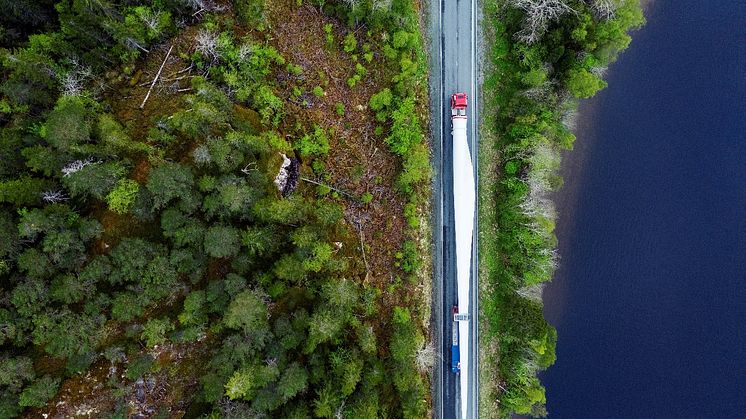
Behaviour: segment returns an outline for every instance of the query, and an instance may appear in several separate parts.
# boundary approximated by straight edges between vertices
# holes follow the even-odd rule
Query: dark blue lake
[[[633,44],[608,71],[609,88],[581,106],[576,150],[564,156],[565,187],[557,196],[560,215],[557,231],[562,265],[544,293],[547,319],[558,328],[557,363],[544,374],[550,418],[653,418],[746,417],[746,0],[654,0],[646,7],[647,26],[633,34]]]

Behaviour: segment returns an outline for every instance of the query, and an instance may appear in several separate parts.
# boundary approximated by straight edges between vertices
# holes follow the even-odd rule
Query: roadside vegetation
[[[410,0],[360,2],[312,0],[247,0],[73,1],[18,2],[0,21],[0,146],[0,417],[32,416],[151,417],[419,418],[429,416],[429,373],[435,361],[428,334],[430,266],[427,257],[430,162],[424,127],[428,126],[426,72],[417,2]]]
[[[551,279],[558,262],[554,229],[556,216],[550,193],[561,186],[562,180],[557,173],[560,163],[560,150],[572,149],[575,137],[571,131],[578,99],[589,98],[606,86],[603,75],[607,67],[630,42],[629,30],[642,26],[644,19],[638,0],[486,0],[484,4],[485,58],[486,71],[483,89],[484,114],[480,150],[480,308],[481,387],[480,410],[482,417],[508,417],[513,413],[546,416],[546,394],[536,374],[555,362],[556,330],[542,318],[542,285]]]

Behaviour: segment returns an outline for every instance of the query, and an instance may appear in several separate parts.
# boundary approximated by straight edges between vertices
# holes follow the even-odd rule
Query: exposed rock
[[[138,403],[145,403],[145,393],[144,382],[142,378],[141,378],[136,381],[135,386],[135,397]]]
[[[281,154],[283,162],[277,175],[274,181],[279,191],[284,198],[294,191],[297,187],[299,176],[300,163],[298,159],[294,158],[288,158],[285,154]]]

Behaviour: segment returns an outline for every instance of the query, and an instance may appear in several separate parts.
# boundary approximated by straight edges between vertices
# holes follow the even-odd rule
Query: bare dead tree
[[[69,200],[69,197],[61,190],[50,190],[42,192],[41,196],[44,201],[48,203],[58,203],[63,202]]]
[[[227,10],[228,6],[220,4],[216,4],[213,0],[185,0],[184,1],[188,7],[196,11],[191,15],[194,17],[200,15],[204,12],[221,12]]]
[[[529,188],[529,192],[523,202],[519,206],[525,216],[532,218],[540,217],[549,220],[554,220],[556,217],[556,211],[553,203],[549,196],[551,190],[547,180],[538,176],[530,176],[527,182]],[[536,223],[532,223],[527,226],[533,230],[538,232],[542,231],[541,227]]]
[[[220,53],[218,45],[218,32],[202,29],[198,33],[195,39],[196,43],[195,50],[210,60],[213,65],[220,61]]]
[[[528,375],[536,375],[540,368],[538,363],[537,354],[532,348],[526,347],[523,351],[523,357],[522,362],[518,364],[517,368],[523,368],[528,371]]]
[[[82,92],[85,82],[92,78],[92,72],[91,68],[80,63],[77,58],[73,57],[68,60],[71,69],[64,73],[60,73],[56,74],[59,81],[62,86],[62,94],[68,96],[74,96],[78,95]]]
[[[209,6],[207,6],[210,0],[185,0],[186,5],[194,10],[199,10],[204,9]]]
[[[428,343],[417,351],[416,358],[416,364],[419,371],[424,374],[430,372],[435,364],[437,356],[435,348],[432,342],[428,342]]]
[[[155,77],[152,82],[150,87],[143,101],[140,106],[140,109],[143,109],[150,95],[155,84],[158,80],[168,59],[170,56],[174,46],[171,45]]]
[[[250,162],[242,169],[240,171],[246,175],[248,175],[253,171],[258,171],[257,163],[255,162]]]
[[[243,44],[239,47],[238,56],[239,60],[242,61],[246,60],[252,53],[253,52],[252,48],[250,44]]]
[[[84,88],[84,83],[92,77],[92,70],[88,67],[83,67],[72,70],[63,76],[61,81],[62,85],[62,94],[66,96],[75,96],[80,95]]]
[[[522,287],[516,290],[516,293],[520,296],[531,301],[538,302],[542,301],[542,296],[544,285],[544,283],[541,283]]]
[[[224,396],[218,403],[218,408],[219,408],[223,418],[229,419],[250,418],[257,417],[258,413],[252,409],[249,403],[236,400],[231,400]]]
[[[541,272],[547,275],[547,277],[551,276],[555,272],[559,265],[559,253],[558,249],[554,248],[546,248],[539,252],[539,255],[543,257],[537,261],[537,266]]]
[[[549,24],[568,12],[575,12],[571,7],[566,4],[565,0],[509,0],[509,4],[518,9],[524,11],[525,15],[522,29],[516,35],[517,39],[528,44],[532,44],[538,41],[546,31]]]
[[[140,18],[147,28],[160,34],[159,23],[161,14],[161,10],[157,10],[152,13],[146,13],[140,14]]]
[[[372,3],[372,7],[371,7],[373,11],[387,11],[391,10],[392,4],[392,0],[373,0]]]
[[[529,191],[523,201],[519,206],[525,216],[531,218],[535,218],[539,217],[548,220],[554,220],[556,217],[556,211],[553,203],[550,198],[551,186],[551,177],[559,167],[559,152],[545,139],[543,140],[538,140],[535,145],[531,148],[530,155],[525,159],[529,162],[530,168],[526,181]],[[542,232],[543,230],[538,224],[532,223],[528,227],[537,232]]]
[[[353,200],[357,199],[352,195],[342,190],[323,183],[318,182],[301,176],[301,180],[310,183],[320,186],[326,187],[332,190]]]
[[[360,0],[342,0],[353,12],[359,4],[360,2]]]
[[[67,177],[72,174],[82,169],[87,166],[102,163],[102,160],[94,160],[91,156],[83,160],[77,160],[67,164],[62,168],[61,172],[63,173],[63,177]]]
[[[521,94],[526,97],[533,100],[540,101],[546,99],[548,95],[552,92],[551,85],[547,83],[542,84],[542,85],[525,90]]]
[[[79,95],[83,88],[82,80],[73,73],[69,72],[63,77],[62,84],[62,94],[66,96],[75,96]]]
[[[563,111],[561,120],[563,125],[567,128],[571,130],[575,128],[577,123],[577,117],[578,115],[577,108],[573,107],[568,107]]]
[[[614,18],[617,10],[622,2],[618,0],[588,0],[587,2],[592,12],[596,18],[605,20],[609,20]]]
[[[590,72],[594,75],[599,78],[603,78],[606,75],[608,68],[607,66],[599,66],[595,67],[591,67]]]
[[[366,271],[366,282],[369,277],[370,273],[369,265],[367,259],[365,248],[364,238],[362,226],[362,222],[357,222],[359,233],[360,246]]]
[[[133,38],[129,37],[125,39],[125,45],[132,49],[139,49],[145,53],[149,53],[150,51],[142,46],[142,45]]]
[[[334,419],[346,419],[345,401],[343,400],[340,405],[337,409],[334,414]]]

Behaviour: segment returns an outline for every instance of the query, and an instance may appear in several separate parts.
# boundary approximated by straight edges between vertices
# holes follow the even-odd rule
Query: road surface
[[[434,262],[433,321],[437,347],[441,356],[434,372],[433,399],[434,417],[447,419],[460,417],[460,398],[459,377],[450,371],[452,322],[451,307],[456,303],[457,295],[455,271],[454,215],[453,211],[452,142],[450,130],[450,96],[456,92],[466,92],[469,98],[467,133],[477,182],[477,146],[478,142],[476,124],[478,113],[477,55],[478,13],[476,0],[430,0],[430,49],[431,65],[430,87],[434,166],[434,209],[435,213],[434,228]],[[475,223],[472,263],[471,288],[471,329],[469,395],[467,418],[476,418],[478,401],[478,343],[477,326],[478,322],[477,249],[476,239],[478,230]]]

